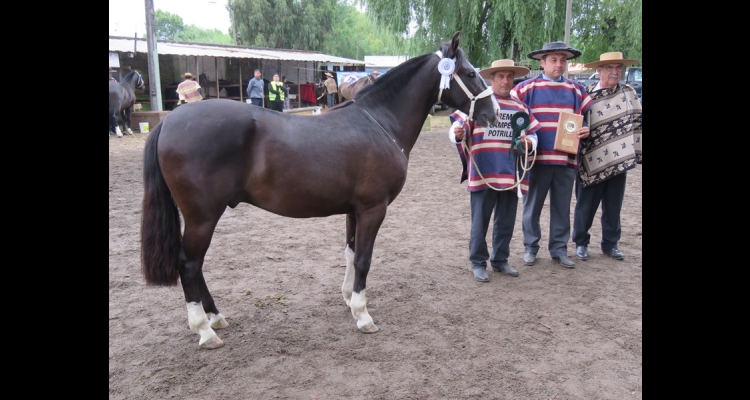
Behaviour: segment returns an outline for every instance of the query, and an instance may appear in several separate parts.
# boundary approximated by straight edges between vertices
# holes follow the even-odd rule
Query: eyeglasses
[[[613,70],[621,71],[624,69],[624,65],[619,65],[615,66],[609,65],[600,67],[606,71],[615,71]]]

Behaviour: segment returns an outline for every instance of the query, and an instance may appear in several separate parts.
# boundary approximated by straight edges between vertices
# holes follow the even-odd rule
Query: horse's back
[[[400,153],[392,156],[397,150],[382,132],[365,128],[357,130],[356,126],[370,126],[365,115],[353,109],[335,110],[320,115],[304,116],[283,113],[227,99],[210,99],[184,105],[169,113],[163,121],[158,146],[159,158],[168,186],[190,194],[192,201],[198,197],[215,201],[218,207],[246,202],[283,216],[300,217],[323,216],[350,212],[349,202],[358,190],[358,196],[369,196],[357,186],[367,180],[368,184],[392,186],[395,177],[397,187],[405,181],[405,170],[393,175],[384,172],[391,168],[405,168],[398,160],[382,163],[390,157],[403,157]],[[366,174],[371,165],[378,165],[382,173]],[[358,115],[361,120],[352,120],[351,115]],[[175,198],[180,203],[181,193],[176,193]]]

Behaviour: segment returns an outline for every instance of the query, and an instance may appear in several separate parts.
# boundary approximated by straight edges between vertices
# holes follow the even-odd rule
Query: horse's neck
[[[369,111],[383,129],[395,138],[408,154],[416,142],[431,108],[437,101],[438,86],[440,82],[440,76],[437,70],[437,63],[427,62],[428,66],[423,67],[409,83],[397,86],[391,85],[379,85],[378,89],[373,91],[367,96],[356,101],[360,106]],[[419,76],[426,77],[420,80],[415,77]],[[387,92],[389,98],[384,98]],[[434,68],[428,68],[434,64]]]
[[[129,85],[134,90],[138,82],[139,78],[138,74],[135,74],[135,73],[125,79],[124,78],[122,83]]]

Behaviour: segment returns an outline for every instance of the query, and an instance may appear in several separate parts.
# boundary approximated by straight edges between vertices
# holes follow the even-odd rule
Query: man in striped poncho
[[[582,54],[579,50],[569,47],[565,42],[549,42],[540,49],[527,54],[532,59],[539,60],[544,73],[537,77],[526,80],[516,85],[510,95],[527,105],[542,127],[537,133],[538,137],[537,156],[534,166],[530,172],[528,195],[524,196],[522,226],[525,247],[524,264],[535,265],[541,235],[540,216],[548,192],[550,196],[549,210],[550,214],[548,249],[552,258],[566,268],[575,268],[575,263],[567,257],[567,244],[570,238],[571,225],[570,216],[570,207],[578,163],[578,155],[554,150],[554,146],[560,112],[565,112],[584,115],[591,105],[591,100],[583,85],[574,80],[563,77],[568,61]],[[590,134],[585,119],[583,125],[576,132],[578,139],[584,139]]]
[[[463,166],[461,182],[468,178],[467,189],[470,193],[471,223],[469,250],[469,259],[475,279],[481,282],[489,282],[486,270],[486,264],[489,257],[492,270],[516,277],[519,273],[509,264],[510,242],[513,234],[519,197],[528,191],[528,175],[523,172],[531,166],[529,154],[533,153],[537,140],[536,132],[541,126],[524,104],[510,97],[515,76],[526,76],[529,72],[528,68],[514,65],[513,60],[495,60],[490,67],[479,72],[482,77],[490,80],[495,98],[500,106],[499,122],[488,127],[475,126],[474,121],[466,121],[468,116],[457,110],[450,116],[453,123],[448,133],[451,142],[456,143]],[[514,140],[511,120],[519,111],[528,114],[529,126],[517,137],[525,153],[517,154],[518,147]],[[492,245],[492,256],[488,252],[486,238],[489,222],[494,211]],[[462,147],[463,142],[469,151]]]

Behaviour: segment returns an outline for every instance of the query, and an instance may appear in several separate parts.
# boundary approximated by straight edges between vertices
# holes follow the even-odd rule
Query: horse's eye
[[[469,76],[471,78],[475,78],[476,76],[476,71],[475,73],[474,71],[470,73]]]

